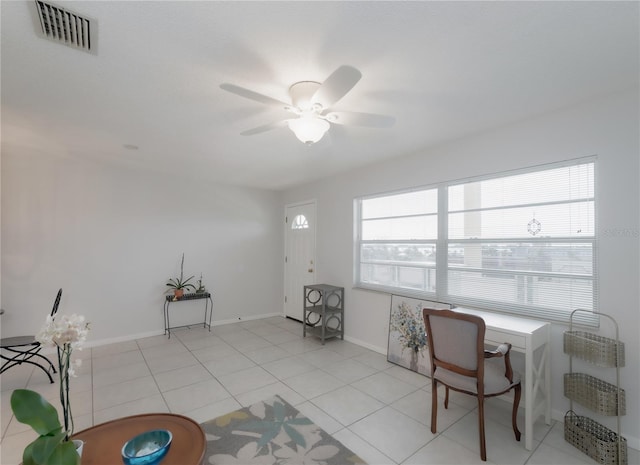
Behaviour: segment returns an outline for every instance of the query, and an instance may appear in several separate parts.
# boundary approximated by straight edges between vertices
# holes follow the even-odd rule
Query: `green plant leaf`
[[[51,462],[50,459],[56,450],[62,443],[65,437],[65,432],[61,432],[54,435],[41,436],[32,442],[32,455],[34,462],[39,464],[52,463],[64,463],[62,462]]]
[[[33,458],[32,454],[33,448],[33,442],[32,442],[24,449],[23,454],[23,459],[22,464],[25,465],[37,465]]]
[[[196,286],[188,282],[196,276],[192,276],[184,280],[180,278],[171,278],[166,284],[169,288],[174,289],[188,289],[190,288],[195,290]]]
[[[11,408],[17,420],[32,427],[39,435],[43,436],[55,433],[61,429],[61,425],[59,419],[56,409],[45,399],[38,393],[30,390],[22,389],[17,389],[12,393],[11,400]]]
[[[44,465],[80,465],[80,458],[75,448],[74,444],[70,441],[66,441],[61,443],[55,448],[53,452],[49,457],[47,461],[42,464]]]

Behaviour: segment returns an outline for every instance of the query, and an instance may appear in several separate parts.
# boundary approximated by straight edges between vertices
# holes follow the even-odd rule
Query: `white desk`
[[[453,310],[479,316],[483,318],[486,327],[485,342],[491,345],[497,345],[507,342],[512,344],[512,350],[523,353],[525,357],[524,390],[525,412],[525,448],[532,451],[533,439],[533,424],[538,417],[544,413],[546,425],[551,423],[551,406],[550,353],[550,323],[513,316],[463,308],[456,308]],[[536,357],[536,349],[540,350]]]

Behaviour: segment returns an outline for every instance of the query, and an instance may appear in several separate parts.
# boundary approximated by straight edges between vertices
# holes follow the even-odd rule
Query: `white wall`
[[[180,174],[168,175],[110,165],[79,156],[60,157],[31,148],[2,147],[2,304],[6,312],[2,317],[2,336],[35,333],[42,325],[58,289],[64,288],[60,313],[82,313],[91,321],[90,345],[163,332],[163,304],[167,278],[178,276],[181,254],[185,252],[185,274],[203,275],[203,282],[214,295],[214,322],[282,312],[282,210],[279,193],[213,185]],[[181,314],[194,315],[186,322],[203,320],[204,301],[174,304],[174,322],[179,323]]]
[[[353,288],[353,199],[358,196],[530,166],[591,155],[598,155],[597,175],[598,255],[600,278],[600,311],[612,314],[621,328],[621,338],[626,344],[626,367],[622,371],[622,386],[626,390],[627,414],[623,419],[623,434],[634,449],[640,446],[640,368],[638,333],[640,328],[639,271],[639,137],[638,92],[634,91],[615,95],[490,132],[470,137],[416,154],[289,190],[283,196],[283,204],[309,198],[317,198],[318,248],[317,280],[346,287],[345,306],[346,337],[386,353],[390,302],[389,295]],[[562,333],[567,327],[554,324],[552,346],[552,407],[557,419],[569,408],[569,402],[563,395],[562,374],[568,370],[568,357],[562,352]]]

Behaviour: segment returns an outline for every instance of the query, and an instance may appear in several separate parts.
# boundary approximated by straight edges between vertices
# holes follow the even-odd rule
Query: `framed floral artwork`
[[[422,300],[395,295],[391,295],[391,302],[387,357],[388,361],[399,365],[424,375],[430,375],[430,366],[427,341],[422,313],[422,308],[449,309],[453,307],[446,303]]]

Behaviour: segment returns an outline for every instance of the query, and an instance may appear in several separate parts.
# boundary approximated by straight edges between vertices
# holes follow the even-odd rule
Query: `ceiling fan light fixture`
[[[233,84],[225,83],[220,84],[220,88],[245,98],[274,107],[282,108],[295,115],[290,119],[285,119],[240,132],[244,136],[258,134],[281,127],[286,123],[299,140],[308,145],[312,144],[320,140],[328,130],[332,124],[347,126],[357,126],[373,128],[387,128],[393,126],[395,122],[394,117],[369,113],[341,111],[331,111],[332,107],[346,95],[362,77],[360,71],[348,65],[339,66],[323,83],[315,81],[302,81],[296,82],[288,88],[291,104]]]
[[[318,142],[324,135],[330,127],[330,123],[325,120],[312,115],[307,116],[302,116],[298,118],[288,120],[287,122],[289,127],[300,141],[308,145]]]

